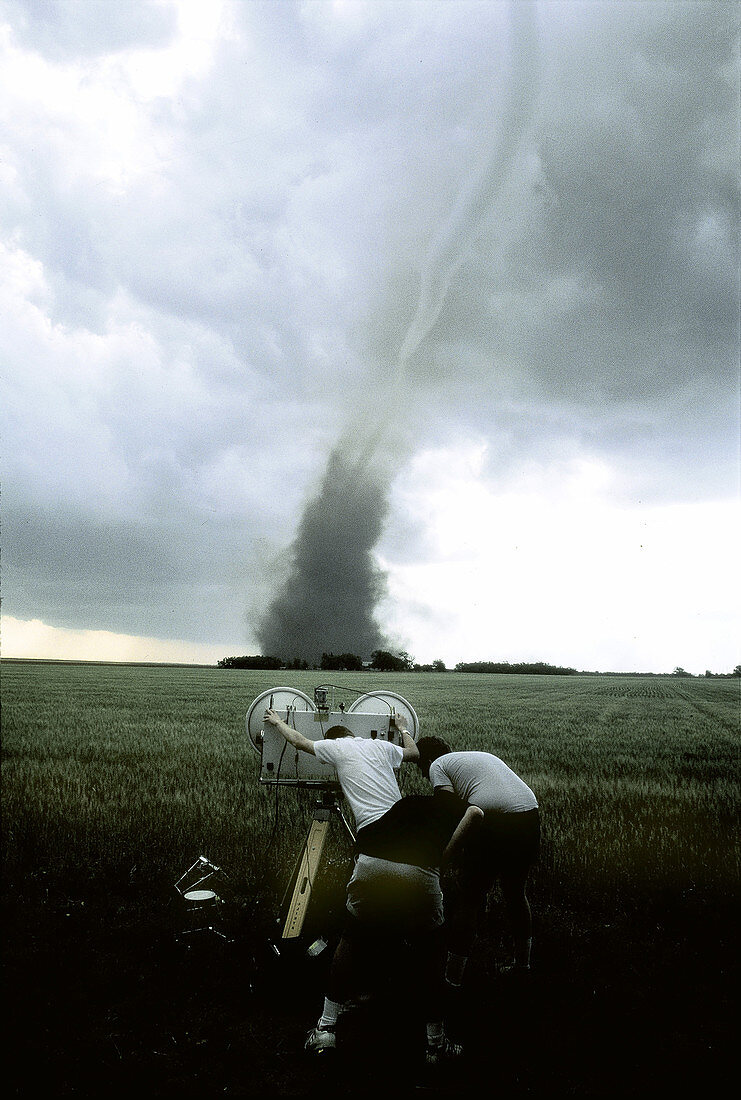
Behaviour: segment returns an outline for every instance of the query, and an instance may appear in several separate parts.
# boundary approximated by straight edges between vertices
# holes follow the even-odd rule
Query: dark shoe
[[[451,1062],[462,1055],[463,1051],[462,1046],[451,1041],[444,1035],[442,1039],[438,1044],[427,1043],[426,1052],[426,1062],[428,1066],[435,1066]]]

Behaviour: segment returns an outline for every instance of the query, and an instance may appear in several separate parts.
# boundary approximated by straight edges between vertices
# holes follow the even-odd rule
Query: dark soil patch
[[[382,980],[376,996],[342,1019],[337,1052],[311,1057],[303,1052],[304,1035],[319,1015],[330,951],[310,960],[304,940],[276,955],[270,947],[271,926],[253,918],[228,943],[209,934],[194,938],[189,948],[177,943],[169,917],[127,922],[124,909],[96,913],[84,906],[10,904],[5,896],[5,1016],[4,1094],[23,1097],[50,1091],[55,1097],[371,1096],[440,1094],[539,1097],[639,1097],[700,1089],[708,1096],[729,1079],[736,1007],[735,936],[739,905],[730,901],[692,910],[675,897],[607,923],[595,913],[539,912],[534,968],[524,981],[498,974],[496,926],[478,943],[463,989],[450,997],[447,1019],[450,1035],[465,1044],[465,1055],[452,1072],[423,1067],[424,1013],[406,979],[402,954]]]

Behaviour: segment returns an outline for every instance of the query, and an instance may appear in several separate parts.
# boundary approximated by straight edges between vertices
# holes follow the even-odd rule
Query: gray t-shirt
[[[433,787],[451,786],[456,795],[469,804],[477,806],[485,812],[516,813],[538,808],[538,803],[531,789],[502,760],[490,753],[475,751],[451,752],[436,759],[430,766],[429,777]]]

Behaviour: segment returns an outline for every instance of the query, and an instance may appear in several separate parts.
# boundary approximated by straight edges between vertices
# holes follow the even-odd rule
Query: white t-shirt
[[[315,741],[314,746],[317,759],[335,767],[344,794],[352,810],[358,830],[381,817],[401,796],[395,772],[401,765],[403,758],[403,748],[385,740],[345,736],[341,738]]]
[[[433,787],[452,786],[455,794],[468,803],[480,807],[483,811],[509,813],[526,811],[539,807],[534,793],[502,760],[490,753],[473,751],[451,752],[438,758],[430,764],[429,777]]]

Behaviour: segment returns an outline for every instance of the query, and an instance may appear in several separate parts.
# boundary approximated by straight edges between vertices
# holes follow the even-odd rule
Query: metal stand
[[[202,938],[201,933],[208,933],[229,942],[229,938],[221,928],[221,916],[222,900],[212,888],[202,889],[215,876],[219,874],[228,877],[223,871],[204,856],[200,856],[188,869],[175,884],[175,888],[182,898],[184,903],[183,921],[184,925],[176,934],[177,942],[185,942],[191,938]]]
[[[315,808],[312,823],[297,861],[298,871],[295,867],[290,881],[295,881],[292,897],[290,902],[282,935],[283,940],[294,939],[300,936],[310,901],[326,838],[331,814],[339,816],[352,842],[355,843],[355,836],[343,813],[335,794],[329,791],[324,791]]]

